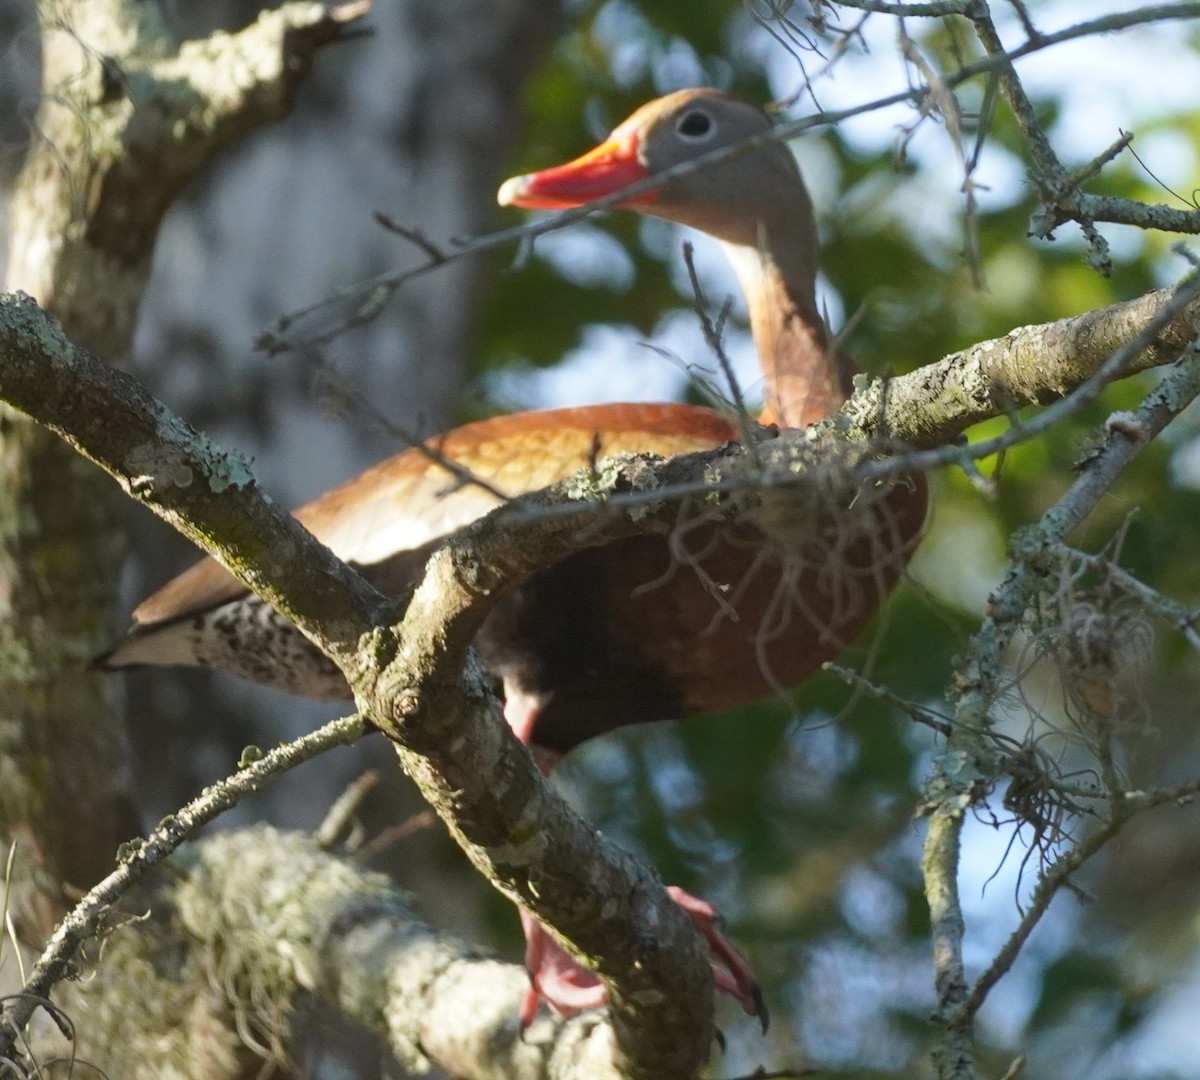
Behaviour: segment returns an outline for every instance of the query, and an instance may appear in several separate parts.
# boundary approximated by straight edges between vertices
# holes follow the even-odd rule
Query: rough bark
[[[74,1014],[76,1057],[129,1080],[197,1080],[259,1073],[268,1060],[287,1071],[295,1035],[331,1009],[374,1035],[409,1072],[420,1075],[436,1065],[451,1075],[491,1080],[615,1080],[611,1028],[594,1016],[566,1022],[543,1016],[522,1038],[515,1017],[528,978],[520,966],[502,963],[421,923],[388,879],[322,849],[311,837],[260,827],[216,836],[179,851],[172,876],[127,894],[120,910],[128,915],[151,912],[138,922],[117,915],[83,997],[88,1009]],[[167,948],[181,929],[192,943],[188,949]],[[146,1038],[147,1021],[153,1023],[156,1038]]]
[[[367,717],[397,741],[406,767],[474,860],[506,892],[560,929],[582,954],[594,957],[610,983],[621,1066],[633,1077],[691,1077],[707,1055],[713,1035],[711,977],[696,933],[652,872],[597,835],[550,787],[504,723],[489,688],[467,661],[466,650],[479,623],[502,591],[578,547],[586,524],[590,543],[655,529],[665,532],[677,523],[677,509],[661,502],[652,512],[636,506],[593,529],[597,498],[655,481],[637,460],[601,473],[568,515],[527,513],[562,500],[569,487],[537,501],[509,505],[483,535],[439,555],[402,624],[388,625],[393,608],[261,494],[245,472],[149,399],[131,378],[69,344],[27,298],[15,297],[3,305],[5,356],[0,394],[28,408],[118,477],[131,494],[166,515],[198,542],[215,549],[344,666]],[[592,900],[584,909],[571,904],[580,886],[555,880],[553,889],[530,874],[541,857],[575,867]],[[669,482],[703,483],[705,460],[696,458],[663,467]],[[250,525],[234,528],[246,543],[225,544],[221,532],[239,519]],[[73,392],[47,393],[57,383],[75,387]]]
[[[158,5],[109,0],[47,3],[39,9],[43,48],[43,97],[36,121],[37,136],[13,192],[7,282],[38,297],[80,343],[117,362],[128,352],[139,298],[146,283],[155,236],[164,211],[180,188],[219,148],[283,114],[315,48],[341,34],[346,20],[313,3],[296,3],[265,16],[242,33],[181,45],[172,38]],[[0,717],[0,824],[19,848],[13,911],[30,939],[41,940],[63,910],[63,893],[88,887],[110,866],[116,843],[135,826],[127,808],[125,732],[98,679],[83,674],[86,660],[103,642],[120,556],[119,509],[110,484],[26,418],[5,410],[0,417],[0,465],[7,480],[0,499]],[[362,6],[343,9],[343,17],[358,17]]]
[[[181,43],[159,5],[110,0],[94,3],[46,1],[39,8],[45,74],[33,143],[12,195],[6,282],[35,295],[95,352],[115,362],[125,361],[164,213],[213,155],[287,113],[320,45],[338,39],[368,5],[295,3],[265,13],[244,30]],[[123,725],[108,707],[102,682],[83,674],[88,659],[107,641],[113,584],[121,566],[119,501],[107,480],[26,417],[5,408],[0,421],[0,582],[0,701],[0,824],[20,842],[11,907],[34,942],[47,936],[73,895],[110,869],[117,843],[141,831],[125,804],[127,748]],[[364,272],[397,259],[397,242],[371,221],[371,209],[401,207],[452,236],[482,228],[494,208],[490,194],[522,79],[555,28],[557,12],[546,5],[514,0],[489,8],[486,33],[462,34],[464,24],[484,19],[470,4],[414,3],[375,14],[369,36],[335,54],[353,71],[344,92],[361,125],[327,125],[342,143],[326,156],[327,180],[278,153],[289,137],[272,137],[268,153],[301,188],[300,197],[268,197],[272,214],[261,214],[263,193],[239,177],[235,188],[259,206],[221,201],[237,241],[269,261],[238,282],[215,260],[216,275],[233,296],[204,295],[204,302],[240,351],[262,326],[264,295],[252,276],[279,278],[282,299],[267,302],[268,311],[324,293],[337,266]],[[366,388],[381,402],[395,386],[399,341],[402,361],[437,360],[404,378],[405,400],[415,413],[443,414],[457,381],[480,267],[466,263],[406,300],[407,330],[380,319]],[[329,197],[344,190],[352,149],[365,143],[406,161],[405,168],[371,167],[376,200],[357,184],[357,199]],[[173,296],[157,292],[158,327],[197,305],[175,274]],[[207,354],[203,359],[207,401],[229,404],[228,365],[216,373]],[[274,233],[275,244],[254,243],[246,234],[247,217]],[[314,404],[292,426],[311,449]],[[318,229],[303,225],[303,210],[317,215],[339,245],[321,242]],[[371,256],[339,246],[352,235],[371,238]],[[144,1015],[143,1043],[156,1038],[157,1017]],[[222,1021],[215,1012],[203,1026],[220,1042]],[[280,254],[284,236],[310,256]],[[172,370],[177,373],[179,350],[164,348]],[[167,468],[164,483],[179,484],[182,475]],[[292,371],[291,381],[305,385],[309,373]],[[157,716],[146,726],[157,733],[165,726]],[[339,455],[323,451],[322,464],[330,465]],[[187,260],[166,261],[173,272]],[[230,458],[231,482],[240,465]]]
[[[399,625],[385,624],[392,608],[260,496],[245,472],[177,422],[131,381],[70,344],[25,298],[5,302],[0,395],[32,413],[110,471],[137,497],[184,528],[289,614],[344,667],[368,716],[397,743],[403,761],[478,867],[507,893],[529,906],[597,964],[609,983],[617,1043],[630,1076],[692,1076],[707,1044],[707,977],[695,937],[652,875],[604,843],[551,792],[502,722],[494,700],[467,660],[467,647],[490,604],[502,591],[578,547],[637,532],[670,530],[678,521],[672,493],[708,491],[708,512],[746,511],[736,498],[757,482],[796,483],[795,469],[829,456],[829,427],[761,443],[657,464],[633,460],[507,506],[457,535],[434,556]],[[1115,313],[1131,358],[1189,298],[1183,293],[1128,320]],[[534,875],[541,860],[572,863],[596,903],[584,908]],[[877,417],[848,406],[842,431],[862,440]],[[628,508],[596,518],[596,500],[621,496]],[[1066,359],[1103,373],[1114,358]],[[231,505],[252,529],[228,528]],[[1087,357],[1091,336],[1065,336]],[[1046,341],[1062,339],[1062,323],[1041,329]],[[1157,362],[1169,362],[1185,340],[1155,354]]]
[[[485,300],[494,262],[469,257],[406,288],[368,322],[319,346],[269,356],[253,346],[274,317],[338,293],[348,282],[424,261],[423,252],[377,223],[375,210],[418,229],[439,245],[489,229],[498,215],[494,194],[520,120],[522,87],[561,23],[561,6],[541,0],[497,0],[482,8],[465,0],[409,0],[374,5],[362,36],[323,52],[289,117],[228,152],[185,191],[166,219],[139,320],[132,364],[156,396],[254,461],[256,475],[282,505],[295,506],[347,479],[398,448],[391,424],[429,435],[452,422],[475,345],[475,312]],[[158,814],[172,808],[213,777],[212,763],[235,760],[243,744],[291,739],[328,719],[328,707],[198,672],[144,671],[112,680],[126,696],[139,794]],[[373,767],[384,782],[364,808],[364,828],[384,831],[417,810],[418,798],[382,740],[368,740],[310,779],[308,807],[334,801],[351,773]],[[471,938],[488,932],[478,893],[461,886],[466,867],[445,855],[445,837],[429,832],[418,840],[421,858],[381,855],[388,870],[414,891],[448,896],[440,914],[446,925]],[[131,506],[127,533],[133,549],[114,635],[135,603],[197,557],[195,546]],[[262,818],[285,826],[309,819],[283,787],[260,797]],[[355,307],[347,302],[329,320],[296,324],[294,340],[328,329]],[[176,5],[178,17],[212,20],[212,4]]]
[[[860,387],[848,409],[866,437],[891,437],[913,447],[933,447],[950,443],[971,425],[1030,406],[1054,403],[1099,373],[1104,363],[1142,334],[1146,337],[1106,376],[1110,379],[1173,362],[1200,332],[1200,307],[1194,282],[1179,289],[1165,289],[1050,324],[1019,327],[1001,338],[979,343],[899,377]]]
[[[371,705],[381,726],[388,726],[413,774],[420,778],[479,865],[511,894],[533,901],[553,921],[562,913],[563,896],[532,896],[526,870],[536,860],[555,850],[559,858],[581,857],[582,872],[603,906],[622,895],[633,911],[623,908],[610,920],[621,933],[590,938],[594,912],[572,910],[561,920],[569,935],[582,950],[596,956],[613,982],[620,1042],[637,1054],[639,1048],[648,1048],[632,1069],[649,1075],[690,1075],[690,1064],[647,1039],[645,1029],[649,1014],[659,1027],[659,1041],[705,1027],[703,1008],[694,1010],[702,964],[685,928],[671,924],[652,877],[610,852],[593,850],[594,841],[580,824],[560,814],[495,716],[486,717],[494,704],[470,673],[462,679],[463,659],[458,650],[441,648],[447,632],[454,645],[464,646],[470,629],[490,596],[578,538],[577,521],[542,529],[544,546],[504,555],[521,530],[507,533],[493,522],[458,540],[432,565],[426,599],[437,595],[428,615],[433,621],[419,624],[409,615],[407,629],[416,635],[400,634],[383,623],[389,608],[332,562],[323,563],[327,575],[317,580],[327,591],[320,601],[313,594],[294,590],[295,581],[288,579],[293,555],[301,549],[314,559],[303,538],[261,503],[240,462],[209,448],[171,449],[159,459],[153,446],[144,456],[131,455],[130,448],[107,463],[148,502],[162,509],[182,494],[174,513],[205,543],[224,544],[227,560],[264,592],[307,622],[314,637],[336,654],[358,680],[363,701]],[[63,188],[92,210],[96,206],[114,208],[110,218],[100,213],[93,229],[81,227],[86,213],[65,218],[48,226],[24,228],[25,251],[49,244],[80,245],[73,255],[56,252],[47,265],[78,263],[76,275],[52,276],[43,289],[32,277],[14,283],[35,290],[63,316],[70,332],[98,352],[126,340],[139,286],[131,291],[137,275],[145,276],[144,260],[140,256],[162,210],[155,198],[140,199],[137,186],[145,171],[135,167],[129,175],[119,168],[79,172],[88,182]],[[1089,377],[1107,342],[1129,341],[1116,310],[1099,314],[1100,323],[1043,328],[1010,343],[983,343],[965,362],[945,361],[944,371],[924,373],[927,391],[938,385],[952,388],[949,397],[972,401],[973,413],[947,408],[942,398],[913,394],[905,414],[938,416],[938,424],[915,431],[910,440],[928,446],[981,417],[995,415],[1028,401],[1047,401]],[[13,434],[5,445],[4,458],[29,493],[36,510],[34,543],[29,543],[29,522],[20,521],[14,511],[7,529],[14,537],[7,594],[14,617],[33,611],[37,593],[20,593],[22,585],[53,580],[54,588],[80,580],[77,592],[86,602],[69,609],[66,625],[90,618],[95,598],[85,596],[89,587],[96,590],[90,570],[62,574],[56,560],[65,558],[55,547],[69,533],[51,531],[56,515],[90,506],[90,517],[72,519],[72,531],[82,524],[96,538],[95,563],[106,563],[104,537],[111,532],[111,513],[97,487],[79,479],[64,492],[63,479],[80,468],[69,455],[35,448],[50,443],[19,419],[5,419]],[[69,743],[71,774],[55,777],[55,794],[81,784],[84,792],[70,801],[94,812],[112,792],[111,775],[104,770],[118,759],[119,731],[98,722],[88,700],[72,700],[79,717],[95,730],[77,732],[51,726],[29,756],[35,770],[53,762],[57,748]],[[145,74],[136,64],[122,63],[121,43],[97,62],[95,86],[82,79],[83,96],[75,102],[76,113],[137,99],[137,81]],[[860,427],[853,434],[910,433],[889,421],[892,393],[910,393],[907,383],[868,389],[856,400]],[[46,893],[57,907],[59,865],[111,848],[111,836],[86,851],[70,852],[70,839],[92,838],[75,831],[61,842],[65,855],[49,846],[55,842],[53,830],[36,833],[48,862]],[[229,1039],[229,1028],[209,1012],[203,1020],[219,1024],[219,1036],[191,1050],[194,1064],[202,1052],[213,1058],[212,1075],[231,1074],[244,1047]],[[203,502],[218,487],[239,489],[256,518],[243,530],[231,524],[228,508]],[[51,382],[40,387],[47,409],[70,408],[78,390],[65,382],[65,367],[51,370]],[[698,483],[699,474],[649,472],[629,462],[620,476],[628,488],[659,481]],[[639,502],[636,527],[630,518],[615,517],[612,534],[591,534],[595,539],[618,534],[625,528],[656,528],[658,499],[652,495]],[[29,655],[53,655],[55,644],[32,639],[2,643],[15,671],[22,672],[24,649]],[[317,984],[307,963],[297,961],[273,969],[271,975],[283,979],[287,992]],[[1166,362],[1195,332],[1195,319],[1190,313],[1173,333],[1167,349],[1146,354],[1152,363]],[[399,640],[417,641],[426,666],[415,674],[396,665]],[[262,841],[268,857],[286,870],[288,854],[297,855],[283,840]],[[475,793],[472,783],[492,768],[502,780],[495,791]],[[531,840],[524,825],[536,814],[545,817],[548,833]],[[181,434],[190,443],[189,433],[151,429],[173,426],[163,413],[149,428],[146,437]],[[645,928],[649,927],[666,955],[646,957]],[[56,658],[48,670],[55,675],[78,661],[79,656]],[[352,1012],[365,990],[357,985],[342,1005]],[[74,646],[80,656],[94,648],[95,640],[80,635]],[[154,217],[144,235],[125,215]],[[445,732],[469,732],[467,754]],[[1053,333],[1061,333],[1067,343],[1062,353],[1049,351]],[[1029,357],[1056,359],[1045,372],[1029,365]],[[94,314],[86,310],[90,288],[102,292]],[[38,684],[38,692],[58,694],[58,678]],[[169,52],[169,44],[150,26],[145,36]],[[93,433],[62,421],[85,444]],[[375,651],[365,660],[354,650],[360,640]],[[52,355],[64,356],[62,340],[46,342]],[[70,30],[90,29],[82,15],[71,19]],[[207,488],[196,505],[187,497],[189,488]],[[663,1012],[662,986],[670,986],[668,1006],[676,1012]],[[502,568],[489,577],[478,573],[480,564]],[[237,936],[225,930],[213,931],[215,941]],[[487,1028],[464,1033],[469,1038],[486,1038]],[[490,549],[499,558],[490,563],[478,553]],[[259,528],[273,540],[260,544]],[[193,55],[198,71],[208,61]],[[413,690],[414,680],[425,680],[423,689]],[[199,525],[195,514],[212,513]],[[198,909],[206,915],[215,914],[202,903]],[[17,810],[31,816],[46,810]],[[106,4],[90,10],[106,14]],[[390,665],[381,675],[374,665]],[[25,574],[14,573],[18,559]],[[296,935],[295,924],[288,924],[288,934]],[[319,917],[330,915],[321,903]]]

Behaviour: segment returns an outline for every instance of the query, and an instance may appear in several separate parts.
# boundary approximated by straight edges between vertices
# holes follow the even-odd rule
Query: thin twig
[[[53,986],[67,974],[72,960],[82,943],[94,934],[102,917],[125,892],[183,843],[195,837],[202,826],[238,803],[242,797],[262,789],[266,782],[336,746],[353,744],[366,732],[366,724],[356,715],[337,719],[296,740],[272,750],[253,760],[254,754],[244,755],[242,760],[250,762],[233,775],[209,787],[175,813],[168,816],[145,838],[122,846],[119,866],[89,891],[60,923],[34,966],[22,994],[9,1000],[0,1016],[0,1061],[11,1055],[13,1033],[24,1030],[36,1009],[47,999]]]
[[[447,256],[440,248],[427,238],[421,230],[401,225],[388,215],[380,211],[375,211],[373,217],[384,228],[402,237],[420,249],[428,258],[431,266],[436,266],[446,261]]]
[[[467,240],[448,252],[436,247],[438,258],[401,271],[390,271],[362,281],[279,318],[271,330],[259,337],[258,347],[270,353],[327,343],[350,327],[367,322],[402,285],[451,261],[514,245],[529,245],[538,237],[616,207],[664,184],[726,161],[773,141],[788,141],[818,127],[833,126],[851,118],[903,103],[920,103],[929,91],[919,86],[841,110],[819,112],[807,117],[777,125],[768,132],[687,160],[593,202],[514,227]],[[978,75],[1009,70],[1014,61],[1060,43],[1153,22],[1200,17],[1200,1],[1151,7],[1089,20],[1028,41],[1009,52],[997,51],[942,77],[943,84],[949,91]],[[292,343],[285,336],[297,323],[345,301],[359,304],[358,310],[339,325]],[[1087,206],[1092,219],[1135,224],[1160,212],[1134,200],[1108,199]],[[966,14],[978,5],[972,0],[957,4],[881,4],[874,8],[868,0],[857,0],[844,6],[912,15]],[[1180,232],[1200,233],[1200,214],[1172,210],[1168,225],[1152,225]],[[1044,136],[1031,144],[1046,176],[1062,168]],[[410,240],[414,230],[405,230]]]
[[[333,381],[330,373],[331,369],[318,354],[318,362],[337,395],[356,411],[370,418],[375,425],[409,450],[417,453],[449,474],[453,482],[448,485],[447,492],[467,487],[477,488],[492,496],[499,503],[509,502],[513,497],[438,449],[438,437],[424,439],[387,417],[375,404],[342,380]]]
[[[1068,548],[1064,554],[1088,568],[1104,575],[1113,585],[1136,598],[1142,606],[1172,625],[1195,651],[1200,652],[1200,634],[1196,628],[1200,623],[1200,611],[1189,609],[1182,604],[1150,587],[1106,557]]]
[[[964,924],[958,889],[958,862],[964,813],[999,770],[987,743],[988,711],[997,694],[1004,653],[1042,582],[1039,555],[1048,551],[1079,525],[1112,484],[1117,474],[1200,392],[1200,363],[1195,356],[1178,366],[1148,397],[1136,414],[1139,437],[1113,432],[1107,445],[1089,461],[1063,497],[1043,517],[1040,523],[1013,535],[1013,560],[1004,579],[993,593],[987,614],[960,664],[950,692],[956,701],[955,725],[943,751],[935,760],[925,799],[932,810],[922,866],[931,913],[938,1013],[945,1037],[936,1056],[941,1077],[965,1075],[954,1070],[955,1060],[974,1069],[970,1026],[975,1010],[1009,964],[1053,897],[1083,861],[1102,846],[1130,812],[1129,807],[1114,808],[1112,821],[1101,831],[1058,859],[1039,885],[1034,901],[1015,934],[985,975],[968,990],[963,957]]]
[[[1053,900],[1074,874],[1092,856],[1105,848],[1126,823],[1127,815],[1120,814],[1115,816],[1103,827],[1055,859],[1050,868],[1043,873],[1029,900],[1029,906],[1016,928],[959,1005],[956,1013],[948,1022],[960,1022],[971,1019],[982,1005],[988,993],[1013,964],[1029,936],[1045,914]]]
[[[368,862],[389,848],[401,842],[418,831],[433,826],[438,820],[437,815],[430,808],[413,814],[405,820],[396,825],[381,831],[373,838],[360,846],[353,854],[357,861],[364,863]]]
[[[695,264],[694,247],[691,242],[684,242],[682,249],[693,294],[693,307],[699,319],[706,343],[718,362],[733,402],[733,419],[738,429],[740,438],[747,447],[755,446],[754,430],[757,426],[750,418],[740,386],[726,352],[721,327],[713,322],[708,312],[707,299],[704,293]],[[725,322],[722,316],[721,325]]]
[[[327,850],[332,848],[344,832],[349,828],[364,799],[380,782],[380,773],[374,769],[368,769],[353,780],[333,802],[315,833],[315,839],[321,848]]]
[[[914,721],[930,728],[939,734],[948,736],[953,729],[950,721],[936,718],[934,714],[905,700],[887,687],[872,682],[854,670],[830,661],[823,664],[822,669],[840,678],[849,685],[862,691],[902,713]]]

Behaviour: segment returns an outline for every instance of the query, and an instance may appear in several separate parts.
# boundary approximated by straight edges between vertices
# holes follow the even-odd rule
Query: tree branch
[[[935,762],[926,788],[925,807],[930,819],[923,868],[932,921],[939,1021],[946,1037],[934,1056],[940,1080],[968,1080],[975,1077],[970,1024],[982,997],[1004,968],[1005,952],[973,991],[969,989],[963,958],[963,920],[957,885],[958,856],[965,813],[980,800],[999,773],[987,737],[991,729],[990,710],[1004,680],[1004,653],[1048,575],[1045,560],[1086,517],[1129,461],[1200,393],[1200,357],[1193,351],[1150,393],[1130,423],[1109,426],[1107,445],[1090,460],[1070,488],[1038,523],[1020,530],[1011,540],[1012,561],[1004,579],[990,598],[988,612],[962,658],[948,694],[956,703],[953,731]],[[1068,877],[1099,845],[1083,844],[1076,853],[1060,858],[1039,885],[1035,910],[1040,917]],[[1032,930],[1036,917],[1022,925],[1024,937]],[[1114,806],[1114,815],[1120,819],[1123,810]]]
[[[81,945],[96,933],[104,916],[126,891],[187,841],[197,837],[202,827],[233,806],[245,795],[261,790],[276,776],[338,745],[346,745],[360,738],[367,728],[361,718],[354,716],[331,722],[320,729],[244,764],[238,773],[206,789],[202,794],[163,820],[146,838],[131,840],[118,854],[119,866],[81,898],[74,909],[59,924],[30,973],[22,995],[10,1001],[4,1009],[0,1035],[0,1061],[13,1052],[10,1039],[27,1025],[41,999],[48,999],[54,986],[67,975]]]
[[[596,529],[594,502],[582,501],[573,515],[542,519],[515,502],[493,517],[495,562],[471,554],[467,539],[441,551],[401,626],[387,625],[393,607],[260,493],[243,461],[215,449],[142,391],[130,377],[107,367],[70,343],[27,297],[0,300],[0,395],[67,438],[73,446],[116,476],[129,493],[184,530],[274,603],[343,665],[369,720],[395,738],[405,765],[481,870],[599,964],[609,982],[617,1040],[630,1076],[691,1076],[707,1054],[712,1035],[712,979],[697,934],[652,872],[606,841],[564,804],[505,725],[489,687],[466,660],[471,620],[480,620],[501,591],[557,557],[580,546],[581,525],[591,528],[588,543],[674,525],[676,509],[614,517]],[[637,463],[607,475],[591,497],[642,482]],[[536,858],[543,856],[594,890],[586,894],[557,875],[538,876]],[[535,538],[546,553],[542,561],[526,554]],[[499,558],[507,542],[523,550],[520,557]],[[703,465],[691,462],[691,480],[700,481]],[[434,592],[444,578],[447,599]]]
[[[119,1016],[117,1024],[77,1023],[73,1055],[79,1062],[103,1062],[110,1075],[161,1080],[247,1076],[287,1063],[289,1054],[305,1048],[303,1033],[331,1009],[376,1035],[413,1076],[435,1066],[452,1076],[527,1080],[623,1080],[614,1063],[612,1028],[592,1015],[566,1020],[543,1015],[523,1034],[515,1019],[528,976],[520,966],[499,962],[481,950],[425,925],[386,877],[363,869],[355,859],[330,853],[308,836],[260,826],[218,834],[183,849],[157,884],[144,883],[108,914],[102,961],[72,993],[67,1013]],[[36,1043],[40,1055],[52,1055],[58,1048],[47,1032]],[[181,939],[189,948],[163,946]]]
[[[388,623],[399,606],[377,594],[259,493],[244,463],[197,436],[126,377],[73,346],[30,300],[19,296],[0,300],[0,395],[53,429],[116,476],[129,493],[181,528],[292,618],[342,665],[367,716],[396,742],[403,762],[478,867],[498,886],[556,927],[574,947],[594,960],[610,987],[618,1045],[627,1053],[631,1076],[691,1075],[712,1031],[709,972],[694,932],[652,873],[607,843],[560,801],[504,724],[489,687],[469,661],[467,649],[490,606],[502,592],[577,549],[638,533],[667,533],[678,525],[678,508],[662,491],[709,488],[712,515],[746,511],[729,493],[762,483],[761,464],[739,446],[664,462],[624,460],[600,467],[594,474],[508,504],[455,535],[434,554],[397,627]],[[1029,332],[1030,339],[1058,343],[1059,368],[1077,377],[1124,333],[1126,346],[1149,327],[1158,336],[1136,363],[1166,362],[1188,325],[1162,293]],[[1002,359],[987,364],[958,357],[939,362],[946,372],[971,364],[998,380],[1008,402],[1014,384],[1044,399],[1064,384],[1012,379],[1010,369],[1021,371],[1029,349],[988,342]],[[783,455],[822,453],[833,433],[818,429],[759,444]],[[860,440],[873,433],[863,409],[848,409],[845,426]],[[571,881],[540,869],[571,866]],[[971,794],[960,790],[957,816]],[[944,839],[954,840],[955,814]]]
[[[319,48],[346,35],[369,10],[369,0],[357,0],[332,6],[300,0],[263,12],[254,23],[234,34],[217,33],[198,41],[177,44],[158,6],[115,0],[72,1],[41,6],[46,91],[39,109],[35,139],[13,202],[8,288],[22,288],[56,311],[74,341],[114,361],[125,354],[161,218],[181,188],[220,150],[285,115]]]
[[[1176,361],[1200,332],[1200,276],[1194,276],[1177,286],[1055,322],[1018,328],[1001,338],[982,342],[901,376],[864,381],[841,413],[850,420],[849,437],[888,438],[919,448],[946,447],[971,425],[1032,405],[1054,405],[1055,411],[1039,419],[1035,429],[1016,433],[1011,438],[1027,437],[1062,419],[1062,413],[1094,399],[1111,380]],[[982,450],[987,455],[1003,448],[1003,441]],[[919,468],[938,463],[918,457]],[[1072,394],[1070,406],[1063,399]]]
[[[220,536],[219,558],[248,585],[280,608],[336,659],[351,656],[359,636],[393,606],[319,543],[289,514],[261,493],[246,460],[237,452],[226,452],[169,412],[130,376],[109,366],[66,339],[60,327],[22,293],[0,299],[0,331],[4,344],[3,386],[5,399],[57,434],[112,475],[132,499],[145,504],[201,547],[211,548]],[[305,552],[303,568],[297,556]]]

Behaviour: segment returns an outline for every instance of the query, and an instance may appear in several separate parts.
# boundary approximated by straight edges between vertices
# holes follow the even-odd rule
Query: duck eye
[[[677,124],[677,133],[691,139],[698,139],[707,136],[712,129],[713,123],[710,117],[702,111],[694,110],[684,115]]]

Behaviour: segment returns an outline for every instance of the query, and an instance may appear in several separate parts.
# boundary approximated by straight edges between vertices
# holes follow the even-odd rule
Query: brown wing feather
[[[428,448],[512,497],[548,486],[586,467],[593,458],[623,453],[654,453],[666,456],[708,448],[737,437],[729,421],[711,410],[675,404],[618,404],[514,414],[468,424],[427,442]],[[443,537],[497,506],[497,499],[479,485],[463,484],[419,449],[409,449],[388,459],[296,511],[295,516],[342,559],[367,565]],[[247,590],[220,564],[208,557],[187,570],[145,600],[133,613],[134,626],[143,628],[204,611],[245,594]]]

